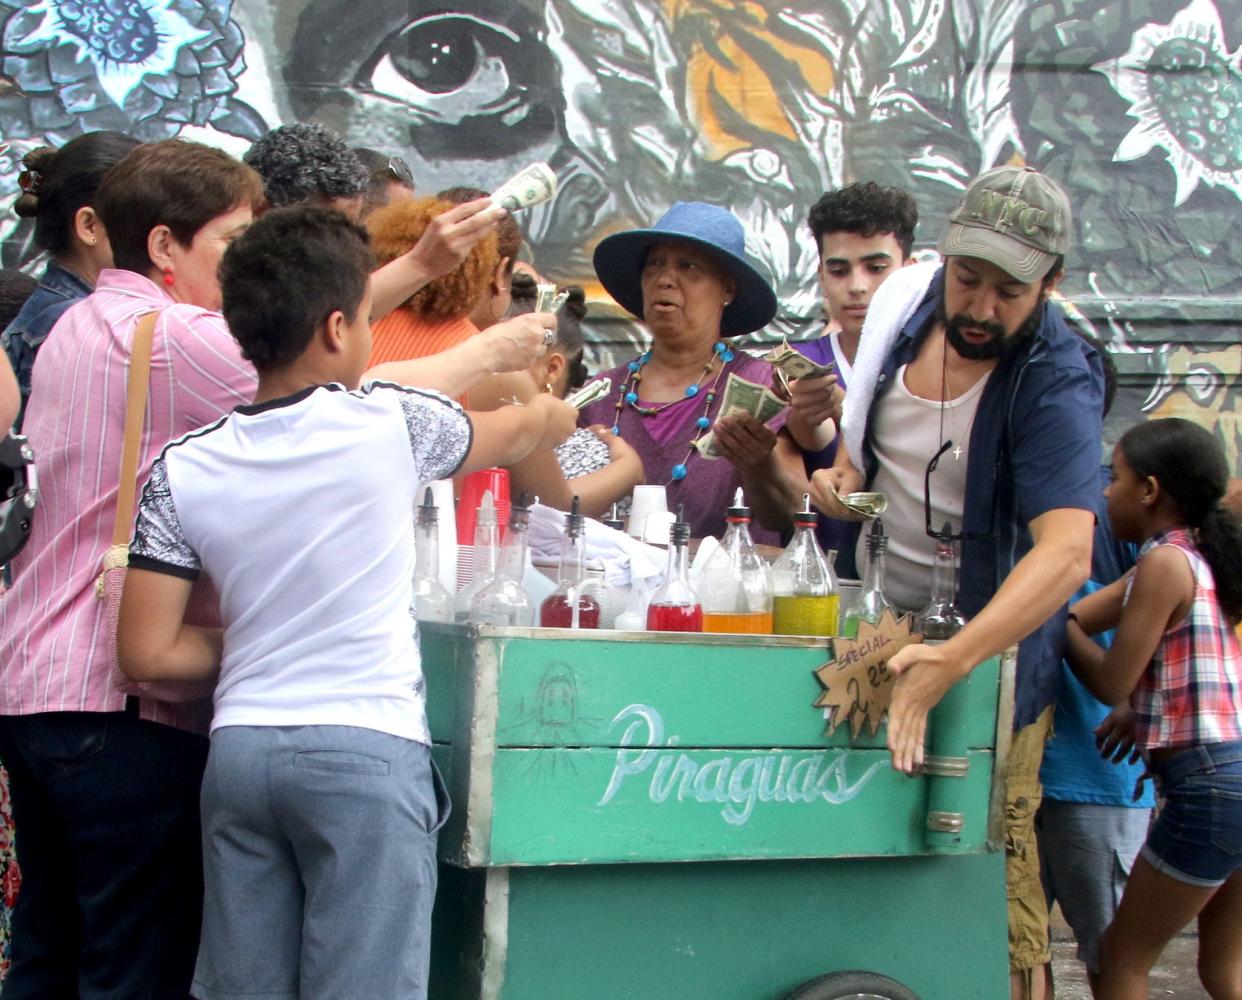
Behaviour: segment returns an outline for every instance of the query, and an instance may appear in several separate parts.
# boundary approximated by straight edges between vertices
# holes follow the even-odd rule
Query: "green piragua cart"
[[[440,882],[433,931],[430,1000],[826,1000],[843,997],[936,1000],[997,1000],[1008,995],[1004,868],[999,835],[1003,806],[993,782],[1008,744],[1013,670],[994,659],[953,689],[932,716],[928,773],[911,778],[892,771],[882,737],[841,727],[827,737],[814,670],[828,658],[824,640],[429,625],[421,628],[432,736],[453,799],[453,814],[440,838]]]

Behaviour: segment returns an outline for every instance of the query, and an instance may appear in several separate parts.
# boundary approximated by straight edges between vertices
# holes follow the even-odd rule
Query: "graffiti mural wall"
[[[918,244],[929,248],[969,178],[990,165],[1022,160],[1054,175],[1072,190],[1078,232],[1065,291],[1081,317],[1113,350],[1124,377],[1113,432],[1145,414],[1182,414],[1217,428],[1236,468],[1239,464],[1239,317],[1242,313],[1242,0],[793,0],[789,3],[694,0],[0,0],[0,136],[10,147],[0,158],[0,201],[10,205],[16,186],[15,160],[32,145],[63,141],[84,130],[111,126],[150,139],[184,134],[240,152],[267,128],[291,120],[322,120],[361,144],[403,155],[427,191],[459,183],[491,188],[531,160],[547,160],[562,179],[559,196],[522,220],[540,268],[560,281],[591,285],[590,253],[602,234],[653,220],[675,199],[698,198],[725,204],[746,220],[752,251],[766,263],[779,290],[783,311],[765,337],[808,332],[818,317],[815,250],[803,228],[807,208],[825,188],[867,178],[912,189],[924,215]],[[636,332],[600,304],[592,330],[599,361]],[[5,266],[29,261],[28,233],[7,210],[0,221]]]

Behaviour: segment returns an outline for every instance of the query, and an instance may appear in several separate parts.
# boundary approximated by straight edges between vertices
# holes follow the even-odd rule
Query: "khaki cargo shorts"
[[[1039,772],[1045,743],[1051,732],[1054,707],[1049,705],[1037,720],[1014,734],[1005,770],[1006,819],[1005,823],[1006,874],[1010,970],[1016,973],[1033,969],[1050,962],[1049,913],[1040,876],[1040,861],[1035,836],[1035,818],[1042,796]]]

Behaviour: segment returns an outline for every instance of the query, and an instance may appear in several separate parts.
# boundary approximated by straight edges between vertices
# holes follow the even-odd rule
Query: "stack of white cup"
[[[654,541],[647,534],[648,515],[655,515],[651,518],[654,533],[658,535],[660,527],[664,527],[664,544],[667,544],[669,519],[666,488],[662,485],[639,485],[634,488],[627,526],[627,533],[632,537],[645,541]]]

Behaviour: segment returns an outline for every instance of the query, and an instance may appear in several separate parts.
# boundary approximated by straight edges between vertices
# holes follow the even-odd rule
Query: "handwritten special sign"
[[[877,732],[882,718],[890,706],[895,676],[887,669],[887,662],[897,651],[922,640],[922,634],[910,632],[911,615],[896,619],[891,609],[886,609],[875,625],[860,619],[858,635],[855,639],[833,638],[834,658],[815,671],[816,677],[825,689],[814,704],[823,709],[828,720],[828,735],[832,735],[840,724],[848,719],[852,736],[856,737],[865,723],[872,736]]]
[[[598,804],[606,807],[628,782],[645,782],[651,803],[686,802],[718,806],[725,822],[736,827],[747,823],[758,803],[809,805],[817,803],[841,804],[855,799],[885,762],[873,762],[852,782],[848,774],[848,754],[844,751],[768,751],[747,753],[710,750],[710,758],[694,757],[678,749],[679,737],[666,735],[662,714],[650,705],[636,704],[624,708],[613,720],[613,728],[629,720],[620,740],[610,780]]]

